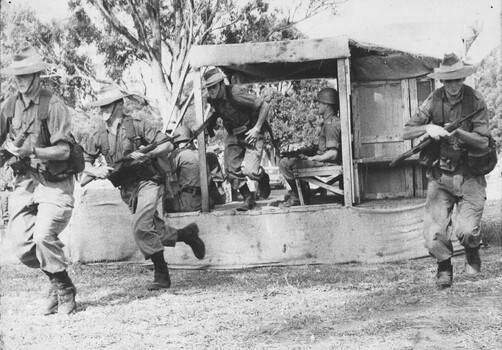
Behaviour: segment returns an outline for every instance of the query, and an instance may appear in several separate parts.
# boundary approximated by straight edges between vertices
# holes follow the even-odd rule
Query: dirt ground
[[[48,286],[46,279],[37,271],[18,265],[3,266],[0,272],[1,282],[0,348],[12,350],[23,349],[245,349],[499,349],[502,342],[502,248],[486,247],[482,249],[483,271],[478,277],[466,277],[463,273],[464,256],[453,257],[455,280],[452,289],[438,290],[434,284],[435,266],[430,258],[387,264],[368,265],[354,264],[327,266],[295,266],[226,271],[196,270],[171,270],[173,288],[165,292],[146,292],[144,285],[153,275],[147,267],[136,264],[72,265],[70,272],[78,288],[78,312],[69,316],[40,316],[39,311],[43,295]]]

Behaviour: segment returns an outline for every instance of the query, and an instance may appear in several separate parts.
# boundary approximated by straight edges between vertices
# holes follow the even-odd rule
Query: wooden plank
[[[379,143],[390,142],[403,142],[402,135],[400,134],[396,134],[392,135],[381,135],[367,136],[361,137],[361,144]]]
[[[298,62],[314,60],[345,58],[350,57],[350,51],[347,36],[337,36],[328,38],[296,40],[265,42],[237,44],[209,45],[196,45],[192,46],[190,54],[190,62],[193,67],[238,65],[264,63],[277,63]]]
[[[361,114],[360,109],[361,103],[360,99],[359,84],[353,84],[352,97],[353,120],[354,130],[354,158],[360,158],[361,156]]]
[[[354,174],[352,160],[353,159],[352,152],[351,112],[350,97],[351,90],[350,75],[350,62],[348,58],[344,59],[338,59],[337,62],[338,86],[339,90],[340,114],[342,145],[342,156],[344,191],[344,206],[352,206],[354,202]]]
[[[321,181],[317,180],[313,178],[304,178],[303,180],[308,182],[312,184],[326,189],[338,195],[343,196],[343,191],[338,188],[331,185],[329,185]]]
[[[202,202],[202,212],[209,212],[209,198],[208,175],[207,170],[205,137],[204,132],[199,134],[197,139],[198,143],[199,163],[201,166],[199,167],[200,175],[201,192]],[[201,126],[204,121],[204,117],[202,100],[201,77],[201,69],[195,69],[193,80],[195,94],[194,96],[195,108],[197,124]]]
[[[172,100],[170,105],[167,119],[163,121],[162,132],[165,133],[172,119],[174,111],[176,110],[176,105],[181,91],[189,69],[189,60],[186,60],[183,66],[181,71],[180,78],[177,83],[173,90]],[[179,115],[181,119],[185,113]]]
[[[342,167],[343,166],[338,166],[333,166],[318,167],[310,168],[302,168],[294,169],[294,176],[297,177],[301,177],[324,176],[336,176],[343,172]]]

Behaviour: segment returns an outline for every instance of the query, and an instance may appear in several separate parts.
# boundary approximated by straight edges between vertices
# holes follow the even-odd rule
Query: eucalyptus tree
[[[288,12],[272,11],[268,3],[263,0],[253,1],[243,6],[238,6],[236,0],[74,0],[70,0],[73,10],[81,12],[88,5],[99,12],[104,21],[105,25],[100,28],[101,36],[97,44],[100,51],[105,57],[105,64],[109,72],[115,79],[119,78],[124,69],[136,61],[144,61],[151,67],[155,87],[160,93],[158,108],[164,120],[170,109],[170,103],[182,103],[178,98],[178,88],[182,87],[189,69],[189,53],[192,46],[196,45],[216,43],[273,40],[293,37],[295,23],[325,10],[333,11],[336,7],[336,0],[291,1],[293,8]],[[82,18],[90,25],[94,24],[88,20],[93,14],[87,14],[88,18]],[[300,7],[302,15],[298,15]]]

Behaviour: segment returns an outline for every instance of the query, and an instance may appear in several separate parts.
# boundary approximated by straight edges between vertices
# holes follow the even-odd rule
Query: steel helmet
[[[174,137],[174,142],[179,143],[177,142],[188,141],[193,135],[191,130],[189,127],[182,125],[175,130],[173,137]]]
[[[318,92],[317,96],[316,101],[328,104],[334,104],[338,105],[339,97],[338,98],[338,93],[335,89],[331,88],[323,88]]]

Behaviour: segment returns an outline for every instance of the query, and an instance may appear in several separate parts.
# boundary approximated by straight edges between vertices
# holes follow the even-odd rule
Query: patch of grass
[[[502,253],[499,248],[490,247],[482,249],[483,273],[474,279],[462,275],[464,256],[454,257],[455,285],[447,290],[437,290],[434,285],[434,263],[431,258],[375,265],[358,264],[275,267],[227,271],[215,270],[171,270],[173,285],[169,291],[146,292],[145,285],[152,277],[152,271],[142,266],[133,264],[71,265],[70,273],[77,287],[78,313],[68,317],[53,316],[45,317],[38,314],[42,294],[49,288],[46,279],[40,272],[20,265],[9,265],[1,268],[0,341],[1,349],[49,349],[53,350],[92,349],[120,350],[139,349],[400,349],[448,348],[451,343],[459,348],[486,349],[496,348],[502,340],[500,325],[502,320]],[[438,347],[438,342],[444,342],[445,347]]]
[[[486,203],[482,221],[481,226],[481,230],[484,243],[495,246],[502,246],[502,202],[499,200],[491,200]]]

